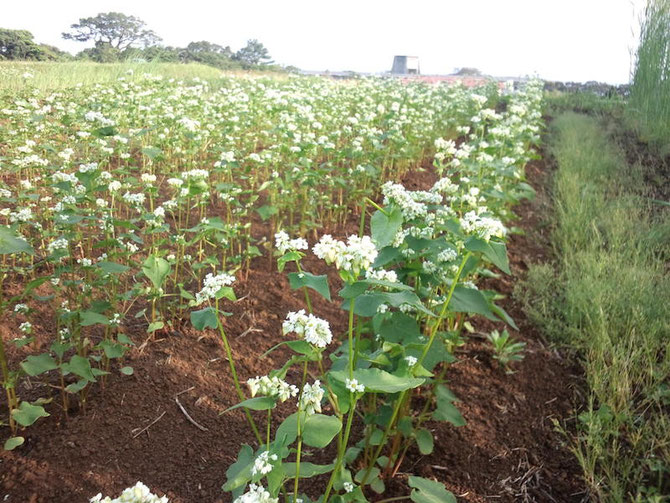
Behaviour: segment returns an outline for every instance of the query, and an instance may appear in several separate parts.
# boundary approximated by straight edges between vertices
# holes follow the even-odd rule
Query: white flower
[[[151,185],[156,182],[157,178],[156,175],[147,173],[143,173],[141,176],[141,181],[147,185]]]
[[[355,485],[353,483],[349,482],[344,482],[343,487],[346,493],[351,493],[355,489]]]
[[[461,227],[467,234],[475,234],[487,241],[489,241],[492,236],[503,237],[507,234],[507,230],[499,220],[488,217],[482,217],[478,215],[473,211],[466,213],[461,220]]]
[[[289,235],[284,231],[280,231],[275,234],[275,246],[280,253],[284,254],[290,251],[304,250],[309,248],[308,242],[305,239],[301,238],[290,239]]]
[[[120,497],[113,499],[109,497],[102,498],[102,494],[99,494],[90,499],[90,503],[168,503],[168,498],[164,496],[163,497],[159,497],[154,494],[152,494],[149,488],[141,482],[137,482],[135,486],[127,488],[123,491]]]
[[[347,378],[345,381],[345,386],[350,392],[355,393],[362,393],[365,391],[365,387],[356,380],[358,379],[351,379]]]
[[[418,361],[416,357],[412,356],[406,356],[405,359],[409,367],[413,367],[417,362]]]
[[[47,249],[49,253],[54,253],[54,251],[58,250],[67,249],[69,244],[67,239],[63,238],[58,238],[47,245]]]
[[[394,271],[390,271],[382,269],[378,269],[376,270],[368,270],[365,275],[367,279],[390,282],[394,283],[398,282],[397,273]]]
[[[26,322],[21,323],[19,327],[19,330],[24,333],[29,334],[32,332],[32,325],[30,322],[26,321]]]
[[[457,252],[454,250],[450,248],[445,248],[444,250],[440,252],[437,256],[438,261],[443,262],[449,262],[457,258]]]
[[[328,322],[311,314],[306,314],[304,310],[296,312],[289,312],[282,326],[284,335],[292,332],[301,336],[308,342],[320,348],[325,348],[332,340],[332,333]]]
[[[259,475],[257,474],[265,475],[271,472],[274,468],[271,462],[279,460],[277,454],[271,454],[267,451],[263,451],[255,460],[252,469],[252,476]]]
[[[350,235],[346,243],[333,239],[331,235],[325,234],[313,248],[315,255],[324,260],[329,264],[334,263],[336,268],[351,272],[357,275],[362,270],[368,269],[377,256],[378,252],[376,247],[369,236],[359,237],[355,235]]]
[[[249,484],[249,490],[244,494],[235,499],[233,503],[278,503],[278,498],[271,497],[270,493],[266,491],[263,487],[253,484]]]
[[[278,398],[282,402],[286,401],[288,398],[295,397],[299,391],[297,387],[275,376],[271,378],[268,376],[257,377],[248,379],[247,382],[252,398],[258,394],[265,396],[274,397]]]
[[[299,402],[299,408],[304,411],[307,415],[311,415],[317,412],[321,412],[321,401],[325,392],[320,385],[320,381],[316,380],[312,386],[307,382],[304,386]]]
[[[121,182],[115,180],[115,181],[110,182],[108,185],[108,190],[111,192],[115,192],[119,190],[122,186]]]
[[[214,276],[212,273],[208,273],[203,281],[203,287],[196,295],[196,305],[200,305],[207,300],[214,297],[223,287],[231,285],[235,281],[235,277],[226,273],[222,273]]]
[[[144,193],[134,193],[126,192],[122,197],[124,201],[128,203],[133,205],[140,206],[144,204],[146,197]]]
[[[21,303],[17,304],[16,304],[14,308],[14,312],[18,313],[25,314],[29,311],[29,307],[25,304]]]

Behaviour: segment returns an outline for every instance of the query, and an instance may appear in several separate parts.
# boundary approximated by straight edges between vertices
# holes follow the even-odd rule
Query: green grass
[[[670,149],[670,57],[670,0],[649,0],[643,17],[629,104],[629,116],[643,140],[648,141],[659,146],[667,153]]]
[[[550,149],[558,164],[553,183],[555,218],[553,235],[556,263],[533,266],[529,272],[525,297],[530,315],[553,341],[575,349],[582,359],[587,387],[586,405],[578,418],[573,449],[584,470],[585,478],[595,498],[601,501],[668,501],[660,498],[670,496],[670,281],[666,268],[670,255],[670,231],[667,208],[652,212],[640,166],[627,166],[622,153],[612,141],[604,124],[594,118],[567,112],[552,122]]]
[[[90,84],[110,82],[122,78],[132,80],[140,77],[146,73],[162,76],[166,78],[185,79],[198,78],[212,82],[220,79],[222,75],[240,75],[253,73],[243,71],[225,72],[210,66],[191,63],[187,64],[171,63],[110,63],[106,64],[81,61],[73,62],[0,62],[0,93],[18,91],[24,89],[29,85],[41,91],[48,91],[71,87],[80,84]],[[25,73],[33,74],[32,78],[24,78]],[[254,72],[258,76],[261,72]]]
[[[545,100],[547,111],[550,115],[555,116],[561,113],[574,110],[593,115],[611,115],[618,116],[622,115],[626,102],[623,97],[618,95],[608,96],[600,96],[594,92],[586,91],[565,92],[555,91],[545,93]]]

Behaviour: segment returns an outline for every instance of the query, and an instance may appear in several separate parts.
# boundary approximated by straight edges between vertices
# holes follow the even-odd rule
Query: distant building
[[[420,74],[419,59],[418,57],[414,56],[398,55],[400,56],[394,56],[393,64],[391,72],[393,74]]]

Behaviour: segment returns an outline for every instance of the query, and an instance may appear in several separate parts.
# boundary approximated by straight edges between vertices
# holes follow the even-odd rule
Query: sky
[[[489,75],[510,77],[536,75],[547,80],[580,81],[595,80],[615,84],[628,82],[643,0],[314,0],[160,0],[26,0],[18,3],[4,0],[0,13],[0,28],[29,29],[38,41],[75,53],[88,46],[84,43],[63,40],[60,34],[81,18],[112,11],[139,17],[162,38],[165,45],[184,46],[193,41],[205,40],[238,50],[251,38],[261,40],[277,63],[307,70],[374,72],[390,71],[394,55],[418,55],[422,74],[447,74],[460,67],[475,67]]]

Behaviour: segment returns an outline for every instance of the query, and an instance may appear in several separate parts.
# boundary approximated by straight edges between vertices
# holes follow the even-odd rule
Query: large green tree
[[[64,39],[86,42],[91,41],[95,42],[97,46],[109,46],[120,51],[133,46],[147,47],[155,44],[161,40],[153,31],[146,28],[145,22],[134,16],[130,16],[116,12],[101,13],[94,17],[80,18],[79,22],[71,25],[71,30],[62,34]]]
[[[251,39],[247,41],[246,46],[242,48],[234,55],[234,59],[248,65],[268,65],[273,63],[268,51],[262,43],[255,39]]]
[[[26,30],[22,30],[0,29],[0,59],[19,60],[41,60],[48,59],[39,45],[34,42],[32,33]]]
[[[0,29],[0,60],[4,59],[11,60],[37,60],[39,61],[68,59],[69,55],[55,47],[34,42],[32,33],[26,30]]]

